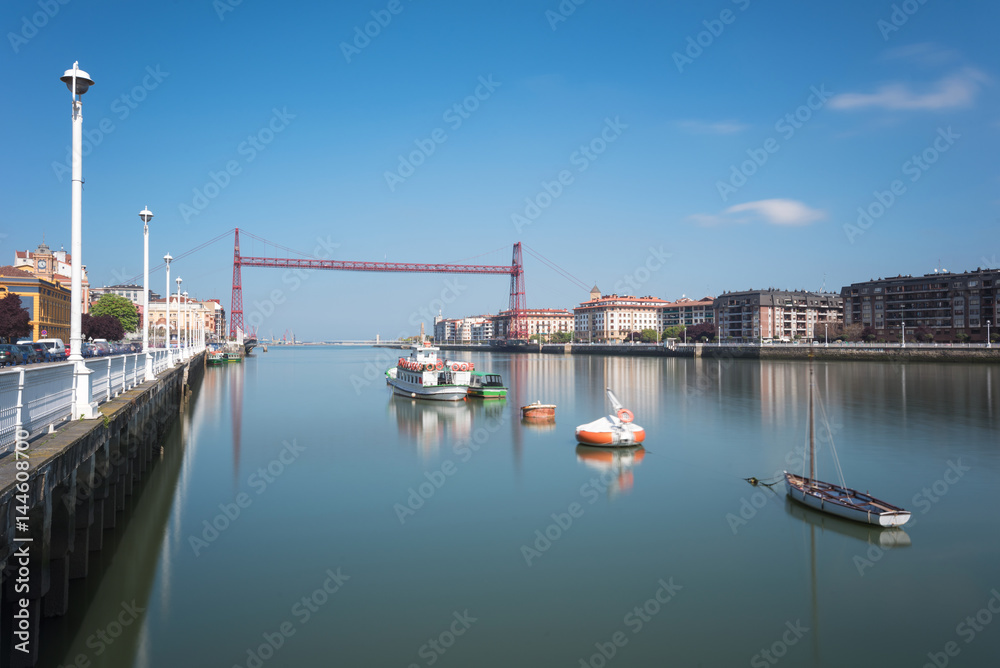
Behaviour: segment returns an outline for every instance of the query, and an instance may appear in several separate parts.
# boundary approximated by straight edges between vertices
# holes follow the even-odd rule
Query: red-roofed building
[[[602,296],[596,284],[590,294],[590,298],[573,309],[575,322],[574,327],[577,341],[601,343],[619,343],[625,341],[632,332],[640,332],[644,329],[661,330],[661,309],[669,303],[653,296],[612,295]]]
[[[683,297],[674,302],[663,304],[660,331],[675,326],[691,326],[706,323],[714,323],[714,298],[706,296],[698,300]]]
[[[572,313],[565,309],[526,309],[521,312],[526,323],[529,338],[537,333],[544,340],[553,334],[561,332],[573,332],[574,318]],[[503,310],[493,317],[493,337],[503,339],[508,338],[512,314],[511,310]]]

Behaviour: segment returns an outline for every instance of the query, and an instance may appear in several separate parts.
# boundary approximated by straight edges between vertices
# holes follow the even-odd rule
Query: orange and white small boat
[[[527,420],[550,421],[555,419],[555,413],[556,405],[552,404],[542,404],[539,400],[531,404],[521,407],[521,418]]]
[[[615,413],[586,424],[578,426],[576,430],[576,437],[579,442],[587,445],[609,447],[624,447],[633,446],[643,442],[646,433],[643,428],[633,423],[634,415],[631,411],[623,407],[611,389],[607,389],[607,394]]]

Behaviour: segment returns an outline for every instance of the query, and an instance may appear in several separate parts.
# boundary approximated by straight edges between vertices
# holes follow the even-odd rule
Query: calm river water
[[[904,531],[883,531],[817,514],[787,501],[783,486],[751,487],[743,477],[771,478],[786,468],[801,472],[806,431],[808,363],[454,353],[450,356],[502,373],[511,393],[504,402],[444,405],[392,398],[381,375],[400,352],[358,348],[274,346],[239,365],[211,369],[166,442],[163,458],[132,504],[126,526],[106,535],[118,548],[91,569],[102,574],[74,584],[72,613],[46,627],[43,665],[132,667],[468,666],[987,666],[1000,656],[1000,404],[1000,368],[989,365],[815,363],[816,383],[847,483],[914,512]],[[612,387],[648,433],[644,450],[616,453],[577,447],[573,429],[608,412],[604,388]],[[521,424],[518,407],[537,400],[558,405],[555,424],[547,427]],[[823,446],[818,457],[819,479],[838,481],[831,450]]]

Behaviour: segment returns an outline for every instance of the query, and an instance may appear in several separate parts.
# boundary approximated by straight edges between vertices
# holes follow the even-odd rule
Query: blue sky
[[[142,229],[137,213],[146,205],[152,210],[151,257],[176,256],[236,226],[290,248],[347,260],[510,263],[511,245],[519,240],[586,284],[672,299],[760,287],[832,289],[878,276],[997,266],[1000,174],[995,30],[1000,14],[996,3],[882,2],[584,2],[257,2],[228,0],[161,3],[8,0],[0,7],[3,141],[0,261],[12,264],[14,250],[34,249],[44,233],[50,246],[70,245],[70,98],[58,77],[77,60],[97,83],[84,97],[84,130],[93,145],[84,157],[84,257],[93,285],[110,284],[142,272]],[[299,278],[283,270],[246,268],[243,273],[244,309],[264,335],[293,330],[300,339],[394,337],[443,303],[448,318],[506,308],[506,277],[319,272]],[[233,244],[229,238],[176,262],[172,270],[198,298],[220,298],[229,309]],[[525,262],[528,307],[573,308],[587,292],[527,254]],[[244,238],[243,254],[274,252]],[[150,278],[162,293],[163,270]]]

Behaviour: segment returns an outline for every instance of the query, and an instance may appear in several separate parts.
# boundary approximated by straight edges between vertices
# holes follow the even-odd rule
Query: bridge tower
[[[229,338],[235,338],[237,327],[245,332],[243,317],[243,306],[241,280],[241,266],[239,232],[238,226],[235,230],[234,260],[233,269],[232,300],[231,301]]]
[[[513,248],[509,309],[511,314],[507,339],[516,340],[528,340],[528,328],[525,314],[526,304],[524,274],[522,257],[521,242],[516,242]]]

